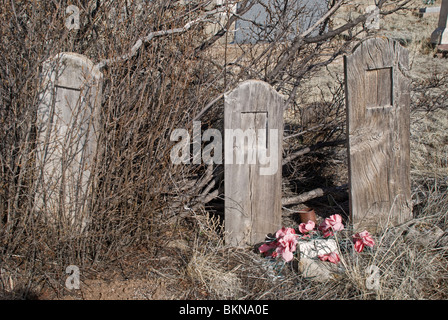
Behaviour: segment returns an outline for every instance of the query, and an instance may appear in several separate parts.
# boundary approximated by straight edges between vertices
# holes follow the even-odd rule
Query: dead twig
[[[345,192],[347,190],[348,186],[347,184],[344,185],[335,187],[319,188],[300,194],[301,195],[286,198],[282,198],[282,206],[287,206],[300,204],[310,200],[318,198],[328,194]]]

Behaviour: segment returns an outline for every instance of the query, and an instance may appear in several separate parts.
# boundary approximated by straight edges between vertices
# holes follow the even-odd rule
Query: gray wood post
[[[351,218],[355,229],[368,228],[372,233],[387,222],[398,224],[412,217],[410,182],[410,104],[409,82],[405,74],[409,67],[408,51],[397,42],[383,38],[368,39],[357,47],[351,55],[345,57],[345,72],[348,142],[350,204]]]
[[[435,44],[436,45],[448,45],[448,0],[442,0],[439,17],[438,26],[432,34],[431,37],[431,43]]]
[[[281,167],[282,163],[283,120],[284,102],[283,97],[279,94],[267,83],[255,80],[250,80],[242,83],[230,93],[225,96],[224,124],[225,138],[225,217],[226,244],[237,246],[251,245],[264,241],[267,234],[276,232],[281,226],[282,171]]]
[[[102,74],[87,57],[74,53],[61,53],[43,63],[41,77],[42,91],[39,102],[36,126],[37,130],[37,137],[36,162],[39,175],[35,200],[37,212],[43,212],[44,216],[52,223],[59,222],[70,225],[84,226],[87,220],[85,209],[88,200],[91,175],[94,156],[97,148],[99,109],[101,102],[102,80]]]

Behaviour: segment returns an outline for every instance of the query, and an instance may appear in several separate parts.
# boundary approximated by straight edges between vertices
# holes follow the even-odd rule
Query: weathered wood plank
[[[412,216],[410,186],[410,108],[409,81],[403,73],[409,66],[407,50],[394,41],[383,38],[368,39],[353,51],[352,55],[345,57],[345,69],[347,116],[349,165],[350,208],[351,218],[356,229],[367,228],[373,231],[388,221],[393,224],[401,223]]]
[[[444,45],[448,44],[448,0],[442,0],[442,2],[439,15],[438,26],[434,31],[431,36],[431,43],[435,44],[436,45]]]
[[[44,212],[44,216],[53,222],[57,221],[69,225],[76,223],[79,227],[84,223],[86,217],[82,217],[87,203],[94,155],[97,147],[98,132],[99,108],[101,102],[102,80],[102,74],[87,57],[74,53],[61,53],[43,63],[42,72],[42,89],[36,126],[38,131],[36,154],[36,165],[40,172],[35,200],[37,212]]]
[[[230,93],[225,96],[224,126],[225,132],[225,217],[226,243],[231,245],[240,246],[255,244],[264,240],[267,234],[276,232],[281,227],[281,200],[282,196],[281,181],[282,173],[281,169],[282,163],[283,116],[284,104],[283,97],[262,81],[251,80],[242,83]],[[264,159],[263,154],[269,158]]]

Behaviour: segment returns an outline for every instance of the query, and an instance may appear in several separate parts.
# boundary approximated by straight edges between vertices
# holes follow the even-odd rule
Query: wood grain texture
[[[381,226],[398,224],[412,217],[412,211],[410,185],[410,109],[409,81],[403,72],[409,68],[408,51],[397,42],[384,38],[376,38],[365,41],[349,56],[345,57],[345,75],[348,137],[350,204],[351,219],[355,229],[369,229],[372,233]]]
[[[235,246],[242,246],[255,244],[265,240],[267,234],[276,232],[281,226],[281,203],[282,193],[281,184],[282,172],[281,168],[282,164],[283,115],[284,105],[283,97],[263,81],[250,80],[242,83],[225,97],[224,127],[226,135],[231,130],[240,129],[247,134],[251,130],[261,130],[268,133],[268,139],[247,139],[244,145],[232,138],[231,144],[225,144],[225,219],[226,243]],[[257,148],[271,155],[278,154],[278,160],[271,157],[269,165],[261,164],[257,154],[253,157],[254,152]],[[275,174],[260,175],[260,169],[270,166],[276,166]],[[244,152],[245,162],[237,162],[237,157],[240,152]],[[272,135],[272,128],[278,131],[277,138]],[[229,159],[229,150],[233,159]],[[257,160],[252,163],[249,159]]]

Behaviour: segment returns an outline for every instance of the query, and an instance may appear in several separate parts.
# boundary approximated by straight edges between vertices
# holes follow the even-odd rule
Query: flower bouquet
[[[266,242],[259,247],[259,252],[276,261],[280,260],[285,263],[300,259],[301,254],[308,258],[312,259],[316,258],[322,261],[327,261],[334,264],[338,264],[341,260],[340,253],[340,246],[337,240],[336,233],[344,229],[342,218],[339,214],[335,214],[323,220],[321,224],[316,228],[315,222],[310,220],[305,223],[301,223],[298,227],[298,232],[293,228],[289,228],[283,227],[275,233],[275,237],[267,238]],[[373,247],[375,243],[372,237],[366,229],[365,231],[354,234],[351,238],[355,252],[362,252],[365,247]]]

